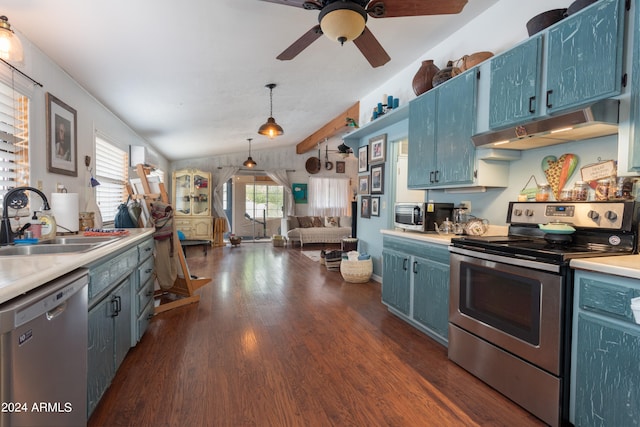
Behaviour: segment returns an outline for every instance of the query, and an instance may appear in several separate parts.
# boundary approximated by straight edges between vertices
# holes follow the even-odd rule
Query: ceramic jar
[[[446,67],[437,72],[434,76],[432,80],[433,88],[443,83],[461,73],[461,70],[453,65],[453,61],[448,61]]]
[[[415,94],[418,96],[424,93],[433,88],[433,78],[440,69],[433,63],[433,60],[424,60],[422,64],[417,72],[414,77],[412,82],[412,86]]]

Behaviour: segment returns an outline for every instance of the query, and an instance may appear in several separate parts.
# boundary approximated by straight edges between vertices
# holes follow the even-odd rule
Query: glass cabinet
[[[193,169],[186,169],[173,172],[172,192],[173,194],[173,203],[175,215],[175,222],[177,230],[182,231],[187,239],[191,239],[212,240],[213,226],[211,190],[211,173]]]

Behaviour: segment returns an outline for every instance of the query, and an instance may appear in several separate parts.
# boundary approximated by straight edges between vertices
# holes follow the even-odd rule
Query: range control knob
[[[531,209],[526,209],[525,211],[525,215],[529,217],[532,217],[534,215],[534,211]]]
[[[513,215],[516,216],[522,216],[522,210],[520,209],[514,209],[513,211]]]
[[[611,220],[609,221],[614,221],[616,220],[618,216],[615,212],[611,211],[606,211],[604,215],[606,219]]]
[[[587,215],[589,218],[595,221],[598,220],[599,216],[599,213],[593,210],[590,210]]]

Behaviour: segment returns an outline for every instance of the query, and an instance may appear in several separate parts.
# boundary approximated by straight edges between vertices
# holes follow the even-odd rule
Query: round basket
[[[358,261],[343,260],[340,266],[340,271],[343,278],[346,282],[353,283],[365,283],[370,280],[373,270],[373,266],[371,258],[366,260],[356,260]]]

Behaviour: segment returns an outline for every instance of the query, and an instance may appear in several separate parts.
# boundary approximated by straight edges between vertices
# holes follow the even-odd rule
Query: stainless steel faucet
[[[8,214],[8,207],[13,197],[25,191],[32,191],[39,195],[43,201],[43,210],[46,211],[50,210],[49,202],[44,194],[39,190],[35,188],[27,186],[19,187],[9,190],[5,195],[3,201],[3,209],[0,232],[0,246],[10,244],[14,242],[14,239],[17,234],[12,231],[10,221]]]

